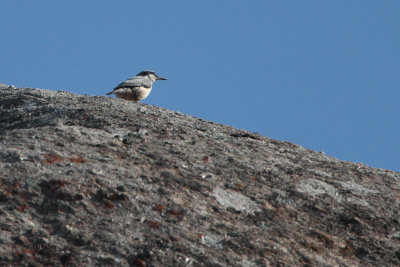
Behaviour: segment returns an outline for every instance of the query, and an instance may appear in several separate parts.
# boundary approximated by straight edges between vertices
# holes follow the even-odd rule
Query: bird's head
[[[168,80],[165,78],[159,77],[154,71],[148,70],[144,70],[137,74],[137,76],[147,77],[151,80],[153,81],[158,80]]]

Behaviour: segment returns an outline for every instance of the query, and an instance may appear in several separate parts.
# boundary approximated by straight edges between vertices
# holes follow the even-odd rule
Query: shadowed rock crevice
[[[258,134],[211,122],[157,107],[105,97],[83,96],[65,92],[2,86],[0,92],[0,265],[155,266],[395,266],[400,264],[400,173],[342,161],[288,142],[273,140]]]

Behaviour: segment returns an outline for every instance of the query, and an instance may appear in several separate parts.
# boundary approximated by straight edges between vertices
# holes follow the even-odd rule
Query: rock
[[[78,95],[65,92],[3,86],[0,94],[0,266],[35,266],[52,265],[100,266],[105,265],[114,266],[398,266],[400,262],[400,173],[342,161],[288,142],[273,140],[258,134],[215,123],[157,107],[107,97]]]
[[[225,190],[218,187],[214,189],[213,194],[218,202],[222,205],[226,207],[230,207],[238,211],[246,211],[252,213],[253,213],[260,210],[257,206],[257,204],[252,201],[247,197],[239,193],[235,192],[231,190]]]

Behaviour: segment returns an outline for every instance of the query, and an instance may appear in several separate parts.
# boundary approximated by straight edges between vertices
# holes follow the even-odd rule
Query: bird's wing
[[[143,79],[142,86],[146,88],[150,88],[152,87],[152,83],[154,83],[148,78],[150,77],[145,76],[147,77],[143,77]]]
[[[138,76],[136,76],[129,79],[128,79],[117,86],[114,90],[119,88],[126,87],[141,87],[143,85],[144,77]]]

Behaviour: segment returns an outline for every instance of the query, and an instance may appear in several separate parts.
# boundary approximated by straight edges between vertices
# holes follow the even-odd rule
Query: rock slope
[[[8,266],[231,266],[400,266],[400,173],[342,161],[291,143],[270,139],[258,134],[215,123],[157,107],[110,98],[78,95],[65,92],[3,86],[0,90],[0,266]]]

